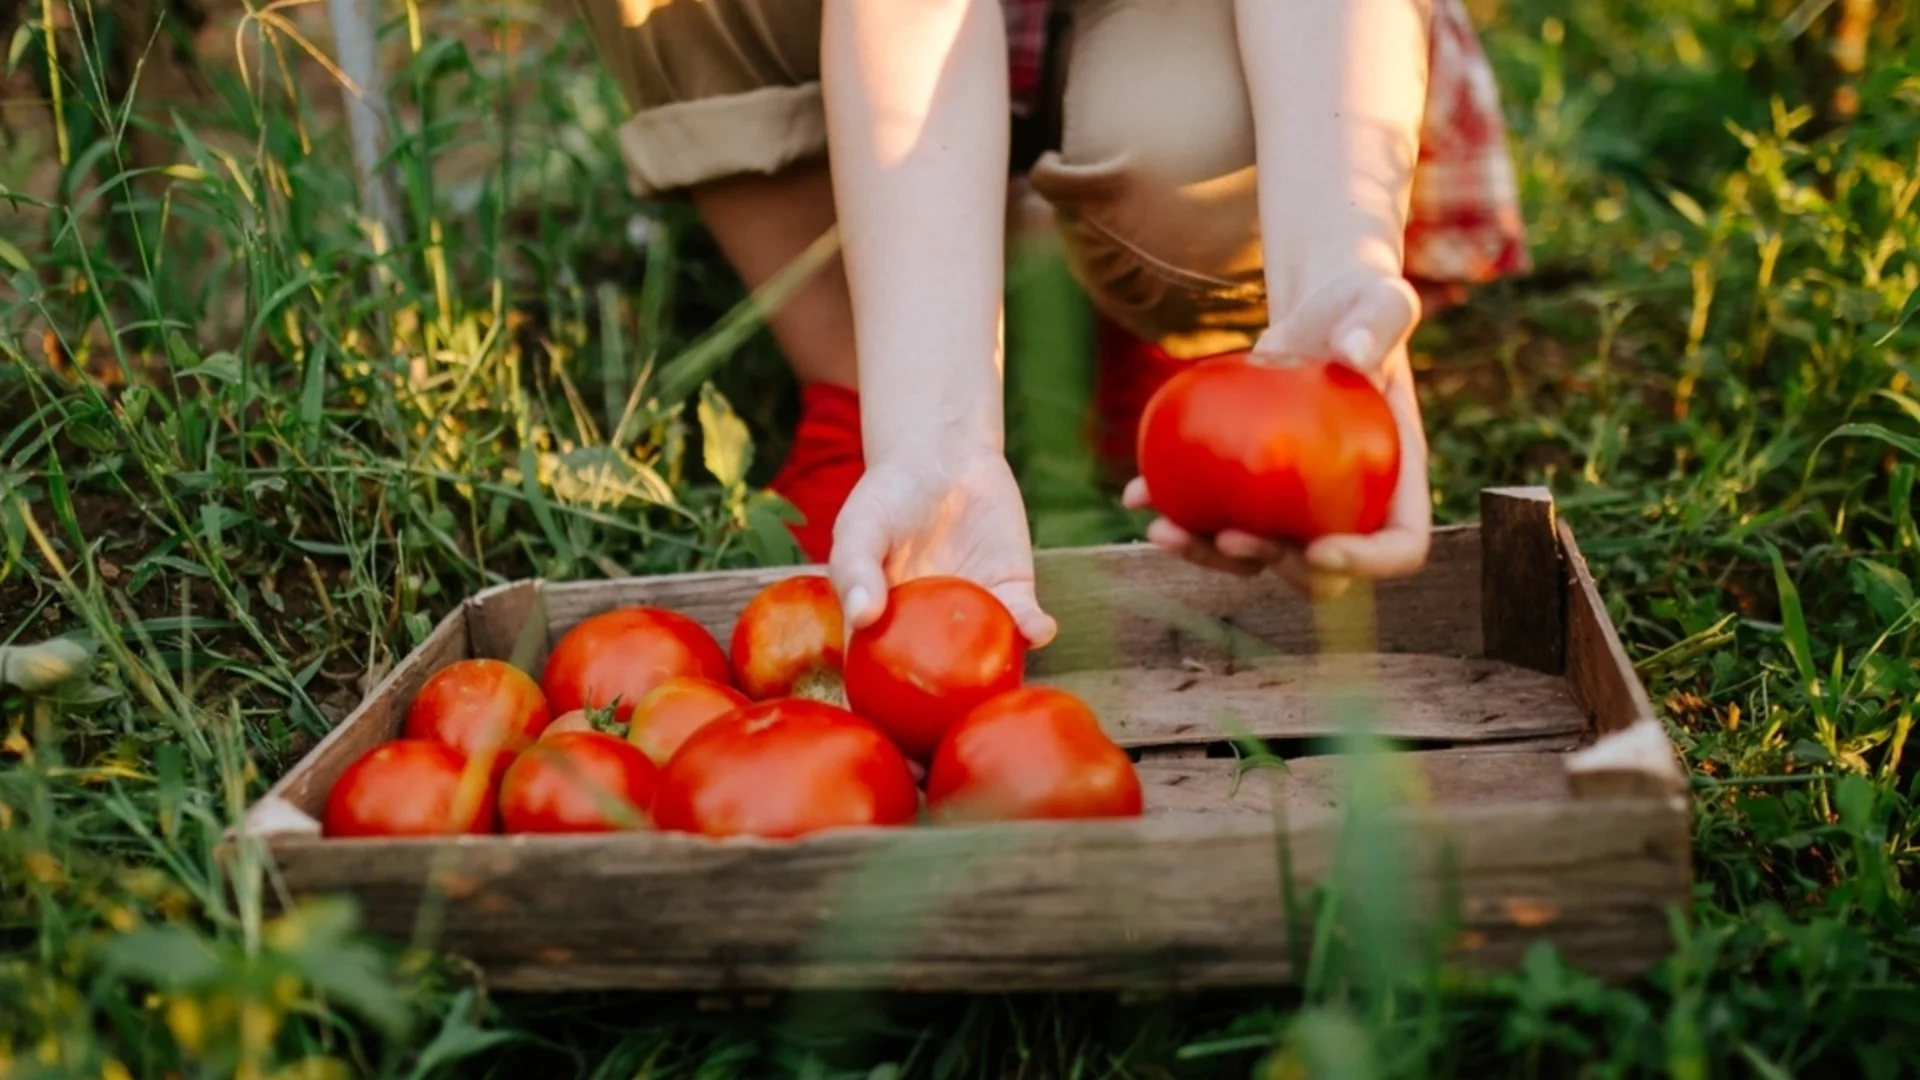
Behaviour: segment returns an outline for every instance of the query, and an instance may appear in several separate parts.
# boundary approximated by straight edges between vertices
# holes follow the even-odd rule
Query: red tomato
[[[625,722],[637,702],[664,681],[675,676],[693,676],[723,683],[730,681],[726,656],[710,632],[693,620],[678,613],[650,607],[628,607],[592,616],[565,634],[555,646],[547,662],[541,681],[551,707],[558,713],[615,705],[615,719]]]
[[[1371,534],[1384,526],[1401,465],[1401,446],[1394,417],[1381,391],[1355,369],[1334,360],[1285,365],[1254,364],[1238,356],[1203,361],[1168,381],[1151,399],[1143,414],[1138,437],[1140,469],[1157,510],[1175,524],[1195,535],[1210,536],[1231,528],[1269,539],[1306,543],[1331,534]]]
[[[931,757],[948,727],[978,704],[1021,684],[1026,646],[1009,612],[993,593],[969,581],[952,577],[925,577],[892,587],[885,611],[876,623],[855,632],[849,643],[845,671],[846,692],[851,709],[884,729],[908,756],[925,761]]]
[[[920,795],[898,750],[877,727],[842,709],[812,700],[782,699],[759,703],[703,727],[683,744],[664,770],[653,814],[659,828],[717,837],[746,836],[786,839],[832,828],[899,825],[915,819]]]
[[[840,689],[845,634],[843,616],[837,595],[827,577],[815,574],[805,574],[776,581],[757,594],[744,608],[732,634],[730,656],[735,684],[754,701],[802,695],[833,703],[844,694]]]
[[[595,731],[575,731],[540,740],[516,760],[501,783],[499,800],[502,822],[507,833],[590,833],[646,828],[658,780],[658,768],[641,750],[614,736]]]
[[[352,763],[330,789],[324,813],[323,834],[331,837],[416,836],[487,833],[493,830],[493,784],[477,765],[463,790],[467,759],[458,751],[439,742],[404,738],[379,745]]]
[[[665,681],[637,703],[629,718],[627,739],[657,764],[664,765],[687,738],[710,722],[748,705],[748,698],[731,687],[704,679],[677,677]]]
[[[517,754],[530,745],[550,723],[550,712],[540,689],[531,677],[507,662],[485,659],[458,661],[431,676],[409,705],[403,729],[404,738],[434,740],[482,761],[496,781]]]
[[[571,731],[599,731],[595,726],[588,711],[584,709],[575,709],[553,720],[541,734],[541,739],[547,739]]]
[[[1137,817],[1143,812],[1143,792],[1129,756],[1103,732],[1094,713],[1076,696],[1049,687],[1025,687],[995,698],[970,713],[950,729],[931,767],[927,790],[929,809],[938,820],[963,821]]]

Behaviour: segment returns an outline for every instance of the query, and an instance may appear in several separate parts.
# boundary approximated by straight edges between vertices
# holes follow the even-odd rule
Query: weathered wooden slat
[[[1243,579],[1194,567],[1145,543],[1037,552],[1036,567],[1041,603],[1060,624],[1058,640],[1032,656],[1033,670],[1059,672],[1094,668],[1178,666],[1185,659],[1243,658],[1319,651],[1324,637],[1339,637],[1337,623],[1363,617],[1377,627],[1377,651],[1469,655],[1480,651],[1480,537],[1477,525],[1436,529],[1428,564],[1420,574],[1354,591],[1347,604],[1369,604],[1368,612],[1346,611],[1339,602],[1317,610],[1277,578]],[[744,603],[769,582],[798,573],[820,573],[819,568],[785,568],[548,585],[543,589],[552,638],[590,615],[619,606],[648,604],[672,608],[698,620],[725,643]]]
[[[1117,741],[1130,747],[1227,742],[1238,732],[1267,740],[1335,735],[1357,720],[1384,737],[1452,742],[1473,742],[1579,732],[1586,724],[1563,679],[1496,662],[1425,655],[1329,654],[1311,657],[1273,657],[1231,672],[1161,668],[1082,671],[1040,676],[1035,680],[1070,691],[1088,702]]]
[[[538,581],[520,581],[483,590],[464,604],[472,656],[510,661],[537,678],[543,666],[548,645],[543,597],[543,583]]]
[[[340,842],[290,840],[274,845],[283,874],[302,893],[352,887],[377,933],[408,935],[434,866],[447,889],[439,946],[481,964],[497,987],[540,990],[609,987],[710,990],[846,987],[966,991],[1281,983],[1290,979],[1272,820],[1236,815],[1197,822],[1186,815],[1128,823],[1039,824],[981,829],[861,830],[791,844],[715,843],[658,835],[423,842],[354,841],[350,855]],[[1667,948],[1663,906],[1683,897],[1688,835],[1682,818],[1662,801],[1576,803],[1549,800],[1525,805],[1452,805],[1398,813],[1390,821],[1411,840],[1397,895],[1419,912],[1442,892],[1442,852],[1451,852],[1465,917],[1460,947],[1469,962],[1512,963],[1531,941],[1548,936],[1578,962],[1612,973],[1638,971]],[[1291,822],[1287,834],[1302,890],[1326,878],[1338,840],[1339,817],[1323,813]]]
[[[1408,783],[1396,796],[1410,803],[1431,802],[1442,805],[1513,804],[1567,799],[1569,782],[1563,754],[1535,750],[1512,751],[1480,748],[1392,753],[1385,770],[1374,770],[1382,762],[1360,763],[1344,755],[1330,754],[1291,758],[1281,767],[1266,765],[1247,767],[1232,759],[1147,760],[1138,764],[1149,817],[1228,815],[1270,816],[1276,804],[1290,817],[1337,810],[1358,776],[1398,775]]]
[[[1605,735],[1654,718],[1654,711],[1612,624],[1584,558],[1568,525],[1562,520],[1558,530],[1564,563],[1569,577],[1567,623],[1566,676],[1575,699],[1586,712],[1595,735]]]
[[[263,836],[274,822],[285,820],[283,803],[317,819],[322,811],[327,793],[340,774],[357,758],[398,733],[406,708],[428,677],[448,665],[471,655],[465,609],[456,609],[440,622],[419,647],[407,656],[373,689],[367,698],[262,798],[272,809],[270,819],[249,822],[248,829],[260,824]]]
[[[1480,504],[1483,541],[1482,614],[1485,656],[1556,676],[1564,670],[1566,583],[1552,498],[1547,488],[1494,488],[1482,492]]]

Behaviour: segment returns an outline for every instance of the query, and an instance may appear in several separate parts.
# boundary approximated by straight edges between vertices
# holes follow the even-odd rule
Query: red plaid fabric
[[[1406,276],[1425,286],[1481,284],[1530,269],[1515,177],[1496,80],[1462,0],[1435,0],[1433,14],[1428,99],[1412,192],[1405,258]],[[1026,116],[1043,90],[1051,0],[1002,0],[1007,20],[1012,94],[1015,112]]]
[[[1433,14],[1428,98],[1414,177],[1406,239],[1405,270],[1408,278],[1431,283],[1480,284],[1530,269],[1515,175],[1496,80],[1462,0],[1435,0]]]
[[[1053,0],[1002,0],[1007,23],[1007,36],[1010,55],[1011,90],[1014,113],[1024,116],[1032,110],[1040,93],[1045,72],[1048,24]]]

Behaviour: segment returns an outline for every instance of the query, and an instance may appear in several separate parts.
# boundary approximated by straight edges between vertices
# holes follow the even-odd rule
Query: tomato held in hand
[[[658,767],[637,748],[617,737],[596,731],[576,731],[541,739],[514,762],[501,783],[499,801],[502,823],[507,833],[594,833],[646,828],[658,781]]]
[[[891,588],[885,611],[876,622],[855,632],[848,646],[845,672],[846,692],[852,710],[884,729],[907,755],[923,761],[931,757],[949,726],[974,707],[1022,683],[1026,645],[1006,607],[988,590],[961,578],[936,576],[912,580]]]
[[[467,759],[458,751],[437,741],[402,739],[381,744],[352,763],[330,789],[324,813],[323,834],[328,837],[386,837],[489,833],[493,828],[494,788],[489,776],[476,764],[470,778],[467,774]]]
[[[629,717],[627,739],[657,764],[664,765],[687,738],[708,723],[748,705],[748,697],[729,686],[699,678],[676,677],[661,684],[639,701]]]
[[[1026,687],[994,698],[953,725],[931,766],[927,789],[928,807],[935,820],[975,822],[982,821],[1138,817],[1144,810],[1140,780],[1128,755],[1105,734],[1093,712],[1076,696],[1048,687]]]
[[[509,663],[487,659],[457,661],[430,677],[410,704],[403,727],[404,738],[437,741],[482,762],[496,782],[519,753],[534,741],[550,723],[550,713],[544,696],[532,678]]]
[[[840,602],[828,578],[817,574],[803,574],[773,582],[756,595],[744,608],[731,637],[730,657],[735,684],[754,701],[796,696],[843,704],[844,693],[841,686],[845,632]]]
[[[726,656],[710,632],[693,620],[678,613],[650,607],[627,607],[592,616],[566,633],[554,647],[540,680],[551,708],[557,713],[614,705],[616,719],[625,722],[637,702],[665,680],[677,676],[693,676],[723,683],[730,681]]]
[[[1329,534],[1374,534],[1385,524],[1400,470],[1401,448],[1395,418],[1384,396],[1368,378],[1344,363],[1328,361],[1268,365],[1235,356],[1202,361],[1168,381],[1149,402],[1140,424],[1138,453],[1141,473],[1155,508],[1175,525],[1204,538],[1232,528],[1265,539],[1305,544]]]
[[[654,813],[658,828],[718,837],[741,836],[788,839],[832,828],[897,825],[911,821],[918,813],[919,794],[900,752],[877,727],[844,710],[817,701],[782,699],[756,704],[703,727],[682,745],[663,771]]]

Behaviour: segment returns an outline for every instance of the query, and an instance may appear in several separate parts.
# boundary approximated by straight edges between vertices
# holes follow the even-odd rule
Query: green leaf
[[[0,260],[6,263],[22,273],[31,273],[31,264],[24,253],[15,245],[4,238],[0,238]]]
[[[1298,1069],[1300,1075],[1348,1080],[1369,1080],[1381,1074],[1373,1050],[1375,1039],[1346,1009],[1321,1007],[1304,1011],[1292,1025],[1280,1060]],[[1265,1075],[1287,1075],[1286,1066]]]
[[[1816,454],[1827,442],[1842,438],[1868,438],[1877,440],[1905,453],[1920,459],[1920,438],[1896,433],[1881,425],[1868,423],[1854,423],[1841,426],[1825,437],[1815,449]],[[1809,455],[1809,469],[1813,465]]]
[[[1778,549],[1769,544],[1767,548],[1771,559],[1782,611],[1783,635],[1786,646],[1809,693],[1813,693],[1819,682],[1818,670],[1814,662],[1809,634],[1797,588],[1788,574]]]
[[[318,452],[322,427],[328,351],[327,343],[323,338],[307,356],[298,411],[298,420],[303,433],[307,453],[311,455]]]
[[[1914,594],[1908,576],[1897,569],[1870,559],[1860,558],[1853,561],[1850,568],[1856,592],[1863,597],[1883,624],[1890,625],[1903,617],[1914,604]]]
[[[782,497],[762,491],[749,499],[745,511],[746,527],[742,538],[745,547],[759,566],[793,566],[802,560],[802,552],[787,524],[802,521],[803,515]]]
[[[17,70],[20,62],[31,44],[35,28],[30,21],[22,20],[15,32],[9,44],[7,60],[7,74],[11,77]]]
[[[522,1035],[512,1032],[488,1031],[474,1024],[469,1017],[474,1011],[474,991],[465,989],[453,1000],[438,1032],[425,1048],[409,1074],[411,1080],[424,1080],[440,1071],[461,1061],[473,1058],[503,1045],[525,1039]]]
[[[405,998],[390,978],[380,953],[357,937],[358,909],[350,900],[328,899],[309,902],[270,923],[266,935],[268,943],[283,955],[312,986],[336,1002],[391,1033],[399,1033],[408,1026],[410,1019]]]
[[[1892,340],[1916,314],[1920,312],[1920,288],[1915,288],[1908,296],[1901,310],[1887,331],[1873,343],[1874,347],[1882,347]]]
[[[211,945],[185,927],[163,926],[133,931],[109,940],[99,949],[103,963],[118,974],[167,988],[196,987],[220,976],[222,965],[220,958]]]
[[[180,374],[198,378],[204,381],[217,382],[233,385],[239,384],[242,379],[242,365],[238,356],[228,351],[221,351],[208,356],[200,363],[184,370]]]
[[[710,384],[702,384],[697,414],[703,433],[703,453],[705,466],[727,490],[732,491],[743,485],[751,463],[752,453],[751,437],[747,427],[724,397]]]

